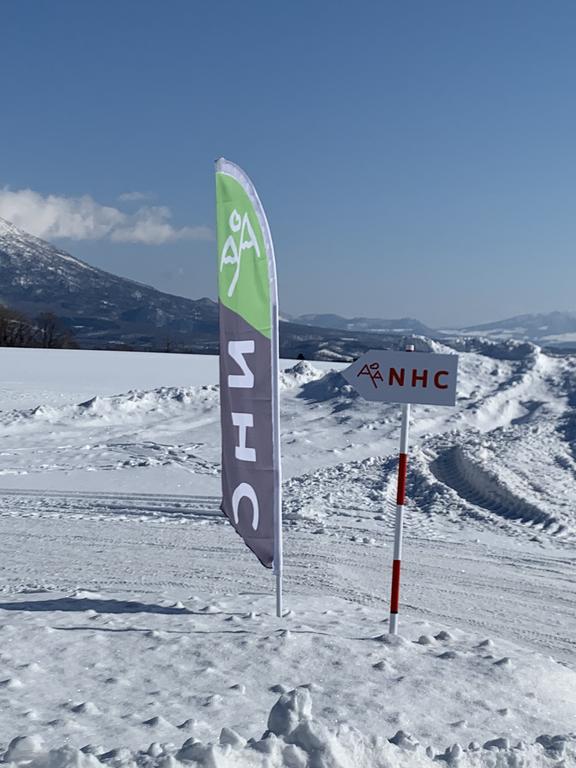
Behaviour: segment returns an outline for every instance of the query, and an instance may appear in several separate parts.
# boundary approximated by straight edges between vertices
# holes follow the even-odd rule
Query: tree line
[[[0,305],[0,347],[70,348],[79,348],[72,334],[53,313],[48,312],[42,313],[33,319],[23,314]]]

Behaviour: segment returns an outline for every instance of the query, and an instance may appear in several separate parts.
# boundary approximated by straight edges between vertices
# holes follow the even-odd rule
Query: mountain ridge
[[[207,298],[194,300],[165,293],[143,283],[118,276],[87,264],[69,253],[0,219],[0,301],[11,308],[29,314],[49,311],[58,316],[65,325],[71,329],[84,346],[97,346],[102,343],[112,344],[114,335],[122,339],[122,345],[152,345],[170,337],[176,338],[192,331],[199,335],[213,336],[218,313],[216,303]]]
[[[556,310],[548,313],[527,313],[496,321],[469,326],[458,330],[460,334],[466,336],[480,336],[496,340],[511,338],[529,341],[545,346],[558,347],[556,346],[576,347],[576,311],[560,311]]]
[[[0,302],[12,309],[32,316],[51,311],[70,330],[82,348],[162,350],[189,352],[218,353],[218,304],[207,297],[196,300],[164,293],[150,286],[118,276],[87,264],[61,249],[14,226],[0,219]],[[347,360],[357,356],[367,349],[385,344],[398,346],[399,335],[350,332],[343,338],[340,329],[320,328],[287,320],[280,323],[280,352],[283,357],[304,356],[308,359]]]
[[[406,317],[393,319],[373,318],[357,316],[350,318],[330,313],[322,314],[308,313],[291,318],[296,322],[317,327],[321,327],[351,331],[372,332],[380,332],[384,331],[400,333],[416,333],[426,335],[433,335],[437,332],[415,318]]]
[[[72,332],[80,345],[86,348],[116,348],[157,349],[214,353],[218,352],[218,304],[209,298],[192,299],[167,293],[135,280],[118,276],[94,266],[0,218],[0,304],[33,317],[50,311]],[[301,354],[310,359],[347,359],[357,356],[370,347],[398,347],[404,338],[425,336],[449,342],[450,338],[482,336],[494,340],[517,339],[551,347],[576,348],[576,312],[556,312],[541,314],[525,314],[498,321],[448,330],[434,330],[415,318],[406,317],[394,319],[358,317],[347,318],[337,314],[310,313],[297,316],[283,315],[280,322],[281,352],[286,358]]]

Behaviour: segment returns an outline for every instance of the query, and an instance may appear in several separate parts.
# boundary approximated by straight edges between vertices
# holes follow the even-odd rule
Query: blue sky
[[[387,317],[414,316],[438,328],[473,323],[522,313],[576,308],[576,4],[572,2],[424,0],[364,2],[309,1],[197,2],[193,0],[6,0],[2,3],[0,215],[8,215],[92,264],[191,298],[216,294],[213,161],[221,154],[242,165],[255,181],[269,217],[276,246],[282,311],[289,313],[320,312]]]

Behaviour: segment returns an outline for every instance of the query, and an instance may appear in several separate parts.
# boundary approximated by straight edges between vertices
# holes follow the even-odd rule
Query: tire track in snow
[[[430,469],[435,478],[445,485],[453,489],[464,501],[487,510],[507,519],[542,526],[544,530],[559,523],[558,519],[514,494],[504,486],[498,477],[476,465],[465,456],[459,446],[453,446],[439,455],[430,465]]]

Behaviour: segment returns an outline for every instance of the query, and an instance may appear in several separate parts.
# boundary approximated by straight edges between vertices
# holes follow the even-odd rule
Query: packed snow
[[[272,576],[252,557],[219,512],[219,400],[217,358],[136,353],[1,349],[0,423],[0,755],[19,768],[179,767],[320,768],[423,766],[576,766],[576,553],[576,357],[547,355],[530,343],[470,341],[461,344],[459,395],[456,408],[414,407],[399,637],[388,635],[387,612],[400,415],[398,406],[361,401],[332,363],[284,362],[281,378],[282,432],[285,476],[286,616],[275,618]],[[425,342],[434,351],[455,352],[435,342]]]

